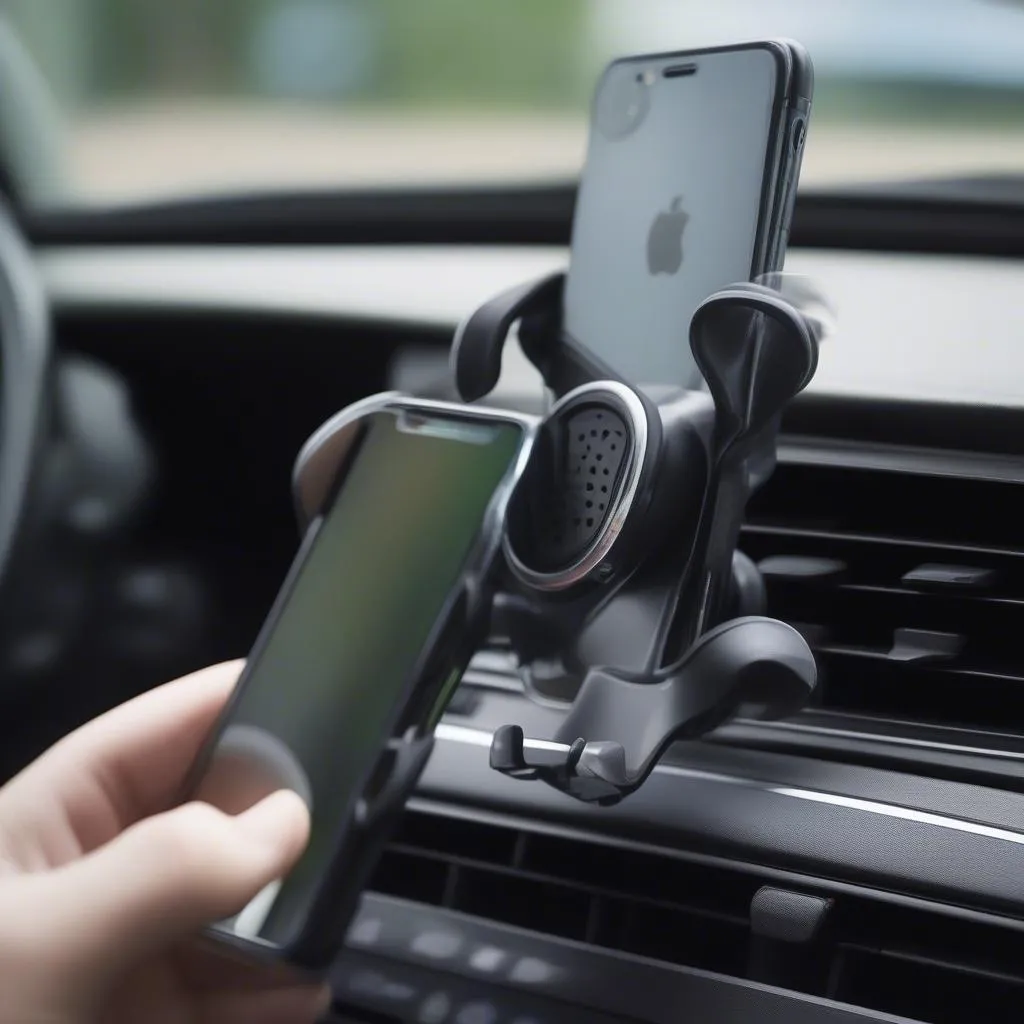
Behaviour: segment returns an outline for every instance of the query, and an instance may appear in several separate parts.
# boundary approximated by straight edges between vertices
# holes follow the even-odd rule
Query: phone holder
[[[556,398],[538,431],[530,461],[508,505],[504,538],[508,583],[493,605],[492,630],[512,642],[528,694],[568,702],[567,713],[553,739],[529,739],[517,725],[502,726],[493,735],[490,766],[513,778],[540,780],[584,802],[612,805],[639,787],[672,742],[705,734],[738,714],[758,718],[785,717],[804,704],[816,685],[816,665],[805,639],[789,625],[764,617],[764,584],[752,563],[735,550],[747,500],[773,470],[781,412],[813,377],[827,320],[817,313],[822,299],[809,287],[740,283],[713,294],[697,308],[690,326],[690,348],[709,391],[633,386],[561,331],[562,274],[511,289],[477,309],[457,331],[451,353],[456,388],[466,402],[481,399],[497,385],[505,341],[516,322],[521,346]]]

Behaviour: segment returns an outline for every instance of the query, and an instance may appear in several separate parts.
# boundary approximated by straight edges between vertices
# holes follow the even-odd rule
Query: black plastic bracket
[[[816,685],[816,665],[804,638],[793,627],[766,617],[745,617],[724,623],[701,636],[677,664],[664,671],[656,682],[642,682],[605,669],[592,669],[553,741],[527,739],[519,726],[503,726],[494,733],[490,756],[491,768],[519,779],[540,779],[582,801],[605,805],[614,804],[639,787],[672,742],[705,734],[739,712],[750,718],[780,717],[799,709]],[[611,725],[615,728],[615,739],[586,739]]]

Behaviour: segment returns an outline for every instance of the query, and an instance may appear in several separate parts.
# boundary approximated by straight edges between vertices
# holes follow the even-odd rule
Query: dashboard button
[[[464,1005],[458,1013],[455,1019],[455,1024],[496,1024],[498,1017],[498,1012],[495,1006],[488,1002],[478,1001]]]
[[[438,991],[431,994],[420,1005],[416,1019],[419,1024],[443,1024],[448,1020],[452,1007],[452,1001],[447,993]]]

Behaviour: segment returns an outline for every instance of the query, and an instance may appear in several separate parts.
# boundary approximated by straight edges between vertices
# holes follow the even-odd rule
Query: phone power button
[[[805,129],[805,120],[802,118],[797,118],[793,125],[792,136],[792,146],[794,153],[799,153],[804,141]]]

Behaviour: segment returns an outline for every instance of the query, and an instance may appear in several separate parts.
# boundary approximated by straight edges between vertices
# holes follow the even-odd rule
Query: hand
[[[308,839],[309,823],[305,804],[293,792],[279,791],[234,817],[199,802],[172,808],[186,773],[236,681],[241,663],[217,666],[153,690],[104,715],[67,736],[0,790],[0,1024],[311,1024],[327,1007],[325,988],[271,979],[269,972],[215,959],[192,941],[202,926],[237,913],[267,884],[283,875],[300,855]]]

